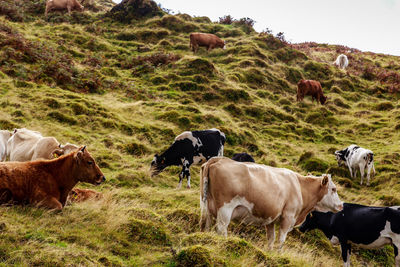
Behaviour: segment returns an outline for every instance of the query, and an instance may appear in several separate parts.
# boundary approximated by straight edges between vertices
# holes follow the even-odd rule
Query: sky
[[[400,0],[247,0],[243,1],[213,0],[203,0],[199,1],[187,0],[155,0],[163,7],[171,10],[175,13],[186,13],[193,16],[207,16],[213,21],[218,21],[219,16],[230,15],[237,19],[244,17],[249,17],[256,21],[254,28],[259,32],[267,28],[271,29],[274,33],[283,32],[287,40],[293,43],[311,41],[319,43],[340,44],[366,51],[400,56]],[[112,0],[117,3],[121,0]]]

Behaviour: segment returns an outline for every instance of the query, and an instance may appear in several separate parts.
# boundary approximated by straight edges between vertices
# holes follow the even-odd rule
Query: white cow
[[[349,169],[351,177],[354,178],[356,177],[358,167],[360,170],[361,180],[360,184],[362,185],[365,171],[367,168],[367,185],[371,184],[370,183],[370,177],[371,169],[373,170],[373,174],[375,175],[375,171],[373,159],[374,156],[372,151],[367,149],[362,148],[353,144],[348,147],[342,150],[336,151],[335,154],[339,167],[343,164],[347,166]]]
[[[0,130],[0,161],[4,161],[6,160],[7,152],[7,142],[9,138],[10,138],[12,134],[10,131],[6,130]]]
[[[349,62],[347,56],[343,54],[340,54],[337,58],[333,63],[335,65],[342,69],[345,69],[348,65]]]
[[[7,154],[11,161],[29,161],[39,159],[53,159],[55,154],[59,156],[69,153],[79,148],[77,146],[70,144],[63,146],[53,137],[44,137],[38,132],[23,128],[21,129],[15,129],[13,135],[8,139],[7,146]]]

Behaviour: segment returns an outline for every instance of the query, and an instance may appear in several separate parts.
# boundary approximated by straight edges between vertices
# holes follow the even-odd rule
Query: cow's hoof
[[[190,189],[191,189],[191,187],[189,185],[185,188]]]

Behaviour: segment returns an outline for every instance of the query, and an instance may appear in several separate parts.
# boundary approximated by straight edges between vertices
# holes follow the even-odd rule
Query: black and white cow
[[[160,155],[156,154],[151,164],[151,174],[152,176],[156,175],[169,166],[175,165],[176,166],[182,166],[182,170],[179,176],[179,183],[178,188],[182,186],[182,181],[186,176],[187,180],[187,187],[190,188],[190,171],[189,169],[192,164],[200,164],[205,162],[212,157],[217,156],[223,156],[223,151],[226,138],[223,132],[222,132],[214,128],[213,129],[198,131],[186,131],[177,136],[174,142],[165,152]]]
[[[242,152],[244,153],[237,153],[233,155],[232,160],[238,161],[241,162],[255,162],[254,158],[250,155],[248,153]]]
[[[356,177],[358,167],[360,170],[361,181],[360,183],[362,186],[364,176],[365,168],[367,171],[367,185],[371,184],[370,183],[370,174],[372,169],[375,176],[375,171],[373,159],[374,155],[372,151],[367,149],[362,148],[353,144],[348,147],[342,150],[336,151],[335,154],[339,167],[344,163],[349,169],[351,177],[354,178]]]
[[[392,244],[394,249],[396,267],[400,267],[400,257],[399,253],[400,243],[400,207],[372,207],[348,203],[344,203],[343,210],[337,213],[327,212],[322,212],[314,211],[307,216],[306,221],[299,227],[300,231],[304,232],[315,229],[320,229],[334,245],[340,244],[342,257],[345,267],[350,265],[351,244],[370,249],[379,248],[387,244]]]

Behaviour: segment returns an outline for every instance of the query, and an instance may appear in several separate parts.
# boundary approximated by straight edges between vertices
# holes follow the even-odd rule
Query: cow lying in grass
[[[348,203],[344,203],[343,210],[337,213],[325,212],[327,213],[315,211],[308,215],[306,221],[300,226],[300,230],[304,232],[315,229],[320,229],[331,242],[332,244],[336,245],[340,244],[342,257],[345,267],[350,266],[351,244],[364,248],[373,249],[382,247],[387,244],[392,244],[394,250],[396,267],[400,267],[400,256],[399,252],[400,244],[400,207],[372,207]]]
[[[5,203],[12,203],[31,204],[56,210],[61,210],[65,204],[69,193],[78,182],[87,182],[97,185],[105,181],[105,177],[95,162],[93,158],[84,146],[74,152],[52,160],[43,160],[28,162],[8,162],[0,163],[0,204]]]

